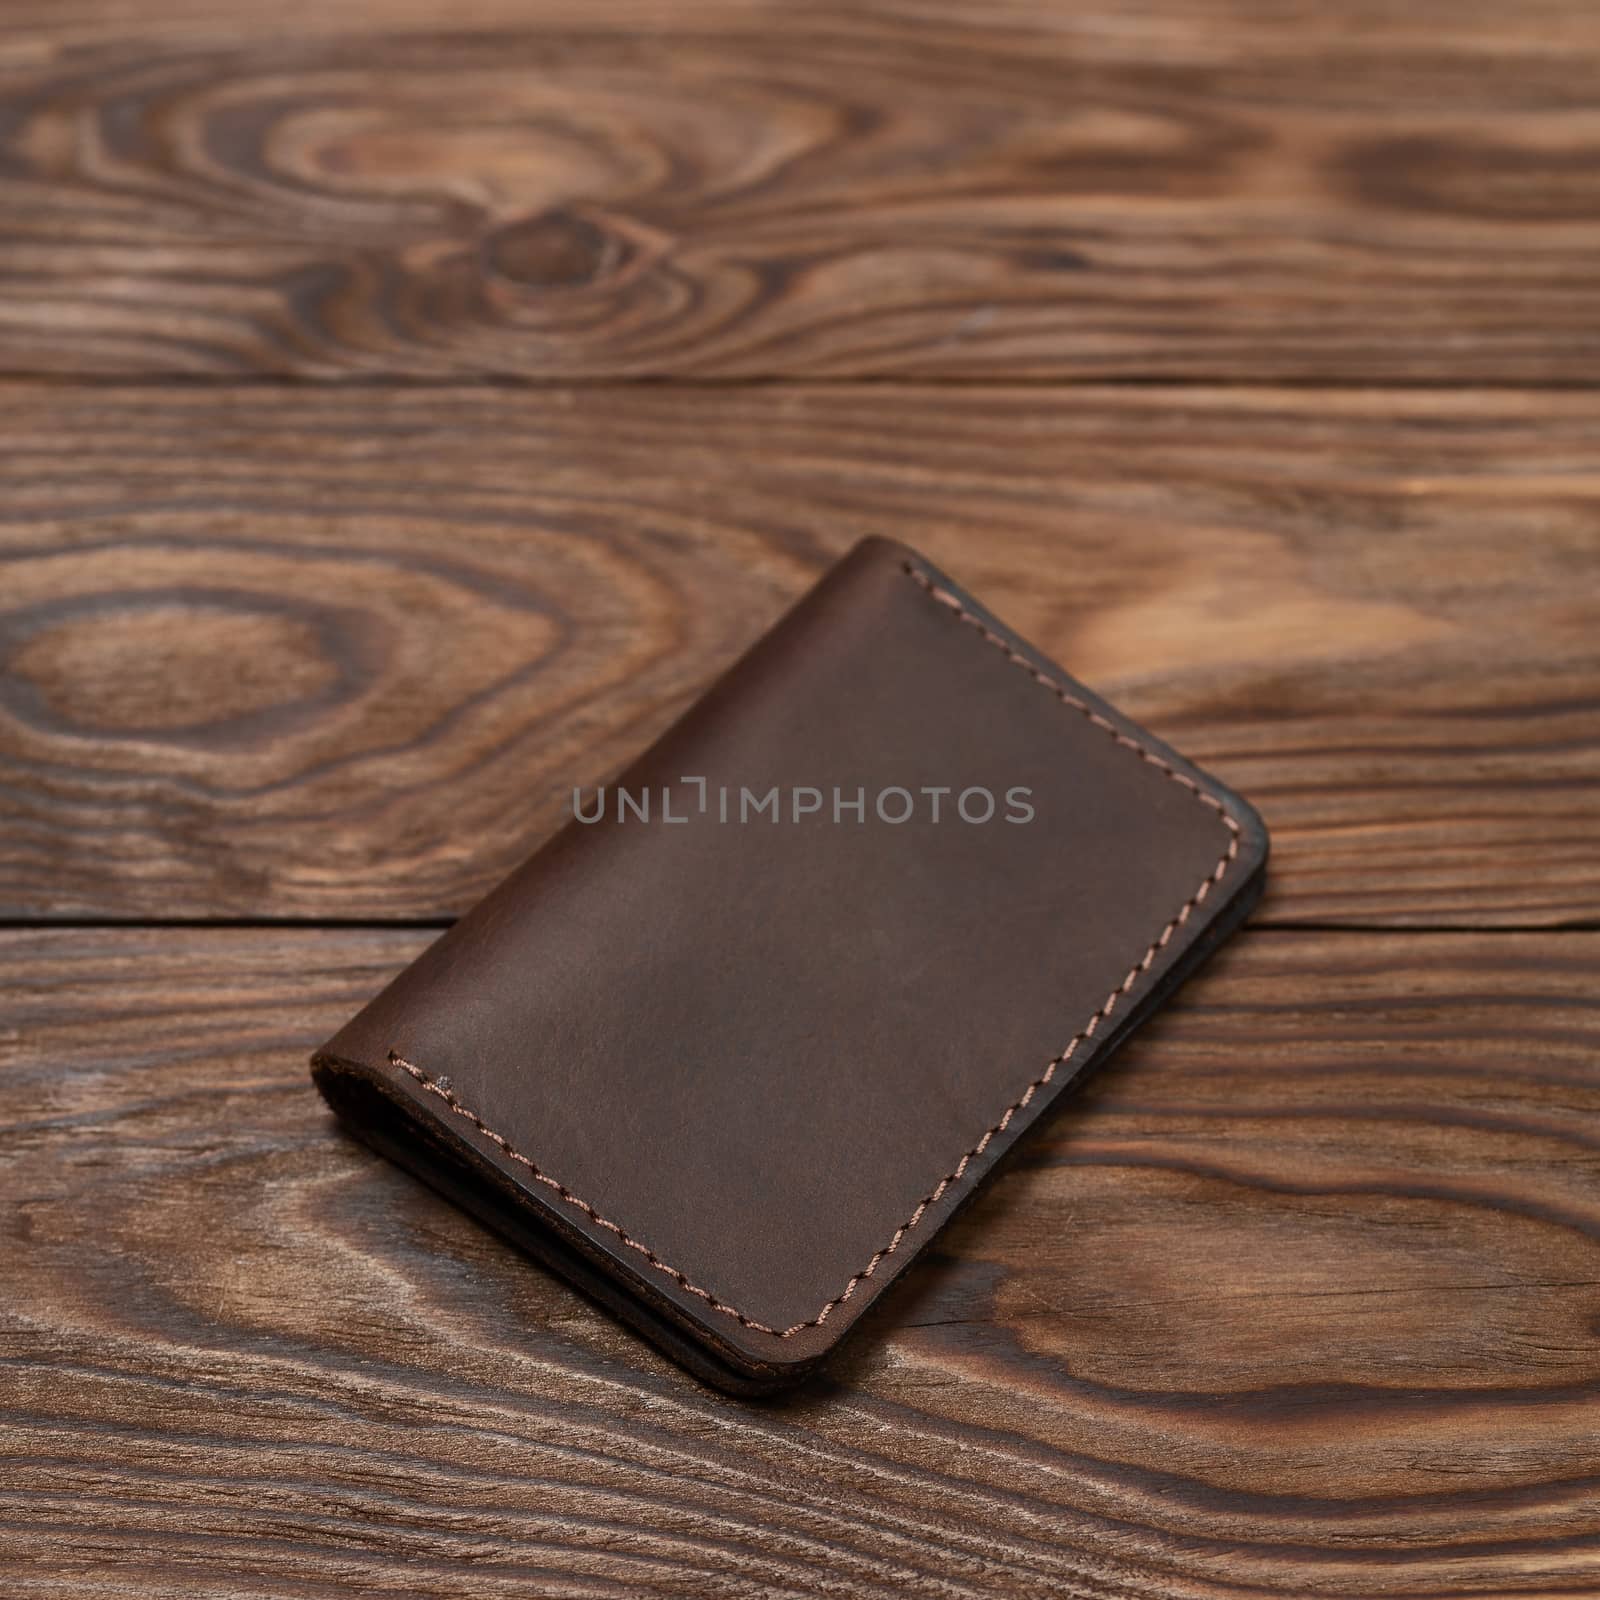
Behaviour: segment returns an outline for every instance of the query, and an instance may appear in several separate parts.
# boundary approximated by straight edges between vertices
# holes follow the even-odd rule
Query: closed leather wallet
[[[733,1393],[771,1390],[807,1376],[915,1259],[1006,1153],[1079,1077],[1104,1060],[1247,912],[1261,887],[1268,838],[1250,806],[1069,677],[911,549],[874,538],[845,557],[614,784],[578,798],[565,828],[419,957],[313,1058],[315,1080],[352,1130],[551,1265],[702,1377]]]

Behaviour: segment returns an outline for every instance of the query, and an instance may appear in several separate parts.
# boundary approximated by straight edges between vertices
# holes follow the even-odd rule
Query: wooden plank
[[[1137,6],[950,0],[937,6],[561,0],[324,0],[287,6],[229,0],[11,0],[0,19],[0,369],[14,372],[756,377],[866,375],[1592,381],[1600,351],[1599,10],[1588,0],[1409,0],[1263,6],[1255,0],[1153,0]]]
[[[1600,398],[1575,395],[983,390],[870,386],[751,392],[645,387],[616,392],[58,390],[35,384],[0,391],[0,899],[10,917],[440,918],[461,911],[560,822],[575,784],[601,781],[621,765],[858,535],[877,531],[917,543],[1069,667],[1259,803],[1276,835],[1267,920],[1510,925],[1595,920],[1600,902],[1600,474]]]
[[[702,1389],[581,1299],[336,1130],[308,1085],[304,1053],[421,944],[416,932],[63,931],[0,934],[0,1192],[0,1570],[8,1596],[599,1594],[1245,1596],[1564,1595],[1600,1589],[1600,1346],[1600,1034],[1594,1018],[1600,935],[1247,934],[985,1193],[816,1386],[776,1405],[732,1401]]]

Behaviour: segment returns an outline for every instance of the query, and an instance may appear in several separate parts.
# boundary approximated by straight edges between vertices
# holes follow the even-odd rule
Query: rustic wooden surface
[[[923,5],[707,0],[285,0],[10,0],[0,12],[0,213],[7,221],[0,315],[11,370],[457,376],[1242,376],[1255,379],[1588,381],[1600,360],[1600,13],[1591,0],[1342,0],[1265,4],[1258,0],[931,0]]]
[[[0,1595],[28,1600],[250,1596],[1077,1596],[1087,1600],[1564,1596],[1600,1594],[1600,1049],[1600,11],[1587,1],[932,0],[864,5],[570,0],[11,0],[0,8]],[[1275,834],[1272,891],[1249,929],[969,1211],[810,1388],[772,1405],[720,1398],[336,1129],[308,1085],[305,1054],[550,828],[567,792],[634,753],[836,553],[871,531],[916,543],[1076,672],[1258,801]]]
[[[1600,896],[1600,397],[927,388],[460,390],[64,390],[0,386],[1,626],[12,645],[0,704],[11,754],[11,828],[0,841],[0,913],[16,916],[428,918],[461,911],[555,826],[572,791],[617,769],[857,536],[885,532],[923,547],[1075,672],[1252,797],[1273,828],[1278,863],[1265,921],[1548,926],[1592,917]]]
[[[0,1561],[13,1595],[52,1594],[39,1553],[57,1551],[70,1594],[275,1593],[1043,1595],[1476,1595],[1593,1593],[1600,1533],[1595,1420],[1600,1368],[1599,934],[1273,934],[1240,941],[985,1193],[820,1384],[778,1404],[751,1405],[708,1392],[454,1210],[339,1133],[306,1084],[305,1052],[427,936],[403,931],[74,930],[0,936],[8,1024],[0,1149],[13,1214],[0,1237]]]

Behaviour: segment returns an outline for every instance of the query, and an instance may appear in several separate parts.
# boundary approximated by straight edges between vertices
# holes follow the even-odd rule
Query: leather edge
[[[784,1361],[756,1361],[736,1345],[715,1337],[715,1327],[684,1313],[668,1295],[654,1292],[649,1281],[626,1273],[577,1226],[530,1194],[496,1156],[480,1149],[432,1111],[391,1063],[375,1066],[322,1050],[311,1059],[312,1080],[341,1125],[352,1135],[465,1210],[525,1254],[542,1263],[715,1388],[746,1398],[773,1393],[803,1381],[821,1363],[823,1351]]]

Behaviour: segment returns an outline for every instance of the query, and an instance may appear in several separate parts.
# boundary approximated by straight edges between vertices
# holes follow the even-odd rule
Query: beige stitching
[[[543,1171],[530,1159],[518,1151],[456,1097],[447,1080],[431,1078],[410,1061],[391,1051],[387,1060],[412,1076],[425,1090],[438,1096],[455,1112],[468,1120],[510,1159],[525,1167],[538,1182],[552,1189],[570,1204],[583,1212],[597,1225],[615,1234],[625,1245],[641,1254],[654,1266],[676,1280],[683,1289],[705,1300],[715,1309],[735,1317],[746,1326],[769,1334],[778,1331],[750,1319],[691,1282],[682,1272],[663,1261],[648,1247],[633,1238],[561,1183]]]
[[[536,1181],[550,1189],[690,1293],[749,1329],[784,1339],[825,1323],[832,1311],[849,1300],[859,1285],[870,1278],[922,1219],[1013,1119],[1098,1030],[1225,874],[1240,850],[1241,826],[1214,797],[1043,672],[963,605],[960,599],[939,587],[908,563],[902,569],[930,595],[1066,705],[1169,777],[1218,815],[1229,832],[1229,843],[1215,866],[1155,938],[1139,960],[1073,1038],[936,1184],[889,1240],[814,1317],[779,1330],[750,1317],[699,1286],[523,1155],[458,1099],[446,1079],[435,1079],[392,1050],[387,1058],[478,1129],[510,1159],[527,1169]]]

